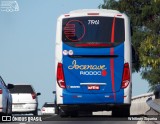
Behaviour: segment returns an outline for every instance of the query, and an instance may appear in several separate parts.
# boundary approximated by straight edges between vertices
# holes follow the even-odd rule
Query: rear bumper
[[[63,92],[62,96],[58,96],[58,93],[56,97],[57,97],[57,104],[65,104],[63,105],[70,104],[130,104],[131,102],[131,92],[124,93],[124,91],[122,88],[119,92],[111,93],[104,93],[98,94],[94,93],[90,94],[82,93],[72,93],[65,90]]]
[[[103,110],[109,111],[114,109],[123,108],[130,108],[130,104],[83,104],[77,105],[79,104],[75,105],[76,104],[72,105],[58,105],[60,108],[61,109],[64,111],[105,111]]]
[[[37,109],[15,109],[11,112],[14,113],[28,113],[33,112]]]
[[[12,112],[15,113],[26,113],[35,112],[33,111],[37,110],[38,105],[36,103],[30,104],[32,103],[28,103],[24,104],[12,104]],[[16,105],[21,105],[21,107],[16,107]]]

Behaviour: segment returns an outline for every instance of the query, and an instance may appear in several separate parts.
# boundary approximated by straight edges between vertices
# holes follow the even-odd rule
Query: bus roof
[[[81,14],[84,13],[110,13],[119,14],[123,14],[121,13],[120,12],[116,10],[106,9],[80,9],[78,10],[74,10],[69,12],[69,14],[73,14],[78,13],[76,14],[81,13]]]
[[[106,9],[78,9],[80,10],[75,10],[71,11],[68,13],[64,14],[60,16],[61,20],[63,18],[73,17],[88,16],[107,16],[114,17],[115,16],[121,18],[127,18],[127,17],[125,13],[122,13],[116,10]]]

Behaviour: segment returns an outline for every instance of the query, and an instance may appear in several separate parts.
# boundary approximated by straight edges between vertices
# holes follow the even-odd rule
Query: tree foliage
[[[118,0],[120,1],[114,0],[104,0],[104,4],[99,5],[99,8],[108,9],[113,9],[118,10],[123,13],[126,13],[130,18],[131,23],[133,31],[132,42],[133,45],[135,49],[139,56],[139,62],[135,64],[136,65],[132,68],[136,71],[141,71],[142,77],[142,78],[147,80],[149,83],[151,90],[158,83],[160,83],[160,33],[160,0]]]

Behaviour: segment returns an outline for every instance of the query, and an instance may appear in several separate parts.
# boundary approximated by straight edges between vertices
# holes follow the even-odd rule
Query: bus
[[[132,55],[131,38],[130,23],[129,19],[126,14],[120,12],[116,10],[98,9],[83,9],[81,10],[75,10],[68,13],[60,16],[57,21],[56,41],[55,56],[56,60],[55,64],[56,80],[56,98],[55,100],[57,112],[61,117],[68,116],[78,116],[79,113],[83,111],[83,112],[90,113],[98,111],[112,111],[112,116],[130,116],[130,110],[132,90],[132,67]]]

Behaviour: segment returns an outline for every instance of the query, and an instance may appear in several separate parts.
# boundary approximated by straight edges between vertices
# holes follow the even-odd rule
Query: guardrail
[[[158,116],[160,113],[160,99],[157,99],[153,100],[149,98],[146,102],[150,108],[154,110],[156,113],[157,111]]]
[[[156,119],[157,117],[157,121],[153,121],[152,124],[159,124],[160,115],[159,117],[160,113],[160,99],[156,99],[152,100],[152,98],[149,98],[146,102],[150,108],[146,113],[145,115],[150,116],[150,114],[153,118],[155,116]]]

